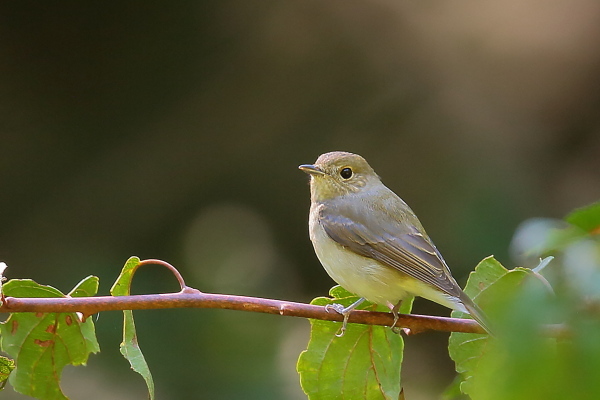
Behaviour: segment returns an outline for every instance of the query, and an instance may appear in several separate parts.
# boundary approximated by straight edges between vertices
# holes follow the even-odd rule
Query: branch
[[[102,311],[184,308],[207,308],[236,310],[342,322],[344,317],[335,311],[328,311],[325,307],[301,303],[270,299],[232,295],[204,293],[186,285],[182,276],[176,268],[162,260],[149,259],[138,262],[132,269],[127,285],[131,283],[135,271],[142,266],[157,264],[167,268],[174,274],[182,290],[176,293],[141,295],[81,297],[45,298],[30,298],[2,297],[0,312],[14,313],[25,312],[44,313],[48,312],[63,313],[79,312],[85,318]],[[475,320],[408,314],[400,314],[395,326],[408,329],[407,333],[412,334],[428,331],[475,333],[486,333]],[[355,310],[350,313],[348,322],[361,324],[390,326],[395,322],[392,313],[361,310]],[[548,325],[543,327],[542,334],[552,337],[564,337],[569,335],[569,329],[562,325]],[[5,263],[0,263],[0,278],[3,268]],[[125,284],[119,280],[114,285]]]
[[[80,312],[86,317],[102,311],[152,309],[187,308],[206,308],[225,309],[273,314],[333,321],[342,321],[343,317],[336,312],[329,312],[322,306],[270,299],[231,295],[204,293],[186,286],[178,293],[124,296],[71,297],[57,298],[26,298],[6,297],[0,311],[9,313],[22,312]],[[406,314],[400,316],[396,326],[410,329],[411,333],[417,333],[429,330],[449,332],[485,333],[475,320]],[[350,315],[349,322],[364,324],[390,326],[394,321],[391,313],[360,310],[354,310]]]

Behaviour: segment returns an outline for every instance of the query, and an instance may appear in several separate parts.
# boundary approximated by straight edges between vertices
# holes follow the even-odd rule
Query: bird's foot
[[[325,310],[329,312],[332,310],[340,314],[344,317],[341,328],[335,335],[337,337],[342,337],[345,333],[347,326],[348,321],[351,311],[353,310],[365,300],[364,298],[360,298],[349,306],[345,307],[341,304],[338,303],[328,304],[325,306]]]
[[[394,321],[390,328],[394,333],[399,334],[405,331],[406,328],[397,327],[396,324],[399,317],[397,316],[399,315],[394,315]]]
[[[413,334],[414,333],[410,330],[412,329],[407,328],[393,327],[392,330],[394,333],[399,334],[404,334],[407,336],[409,336]]]
[[[333,304],[329,304],[325,305],[325,310],[328,312],[334,311],[340,314],[344,315],[344,312],[345,308],[342,304],[336,303],[331,303]]]
[[[394,316],[394,320],[391,326],[390,327],[393,332],[397,334],[399,334],[403,333],[407,336],[411,334],[411,332],[409,328],[405,328],[397,327],[396,325],[399,319],[399,314],[400,316],[399,310],[402,303],[401,299],[396,305],[392,306],[389,303],[388,306],[390,306],[391,311]]]

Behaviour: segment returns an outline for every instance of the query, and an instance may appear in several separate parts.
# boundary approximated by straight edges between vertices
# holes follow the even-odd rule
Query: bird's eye
[[[340,170],[340,176],[344,179],[348,179],[352,177],[353,173],[352,169],[348,167],[346,167]]]

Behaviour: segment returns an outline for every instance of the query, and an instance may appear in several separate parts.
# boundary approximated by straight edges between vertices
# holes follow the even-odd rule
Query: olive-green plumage
[[[301,165],[299,168],[310,175],[311,201],[309,224],[310,237],[319,259],[330,276],[344,288],[374,303],[387,305],[394,313],[398,302],[411,295],[423,297],[453,309],[467,312],[489,332],[489,325],[484,314],[458,286],[442,256],[426,233],[418,218],[404,201],[384,185],[365,159],[358,155],[345,152],[330,152],[320,156],[313,165]],[[348,313],[352,308],[341,310]]]

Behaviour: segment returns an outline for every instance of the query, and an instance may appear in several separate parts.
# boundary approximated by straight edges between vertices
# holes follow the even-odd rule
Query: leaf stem
[[[187,287],[185,283],[184,279],[180,272],[171,264],[165,261],[157,259],[147,259],[139,262],[136,267],[135,270],[142,266],[148,265],[152,265],[154,264],[163,266],[170,270],[177,279],[179,284],[182,291]]]

